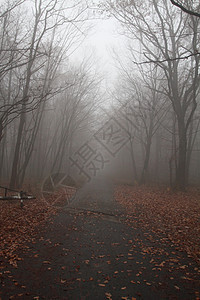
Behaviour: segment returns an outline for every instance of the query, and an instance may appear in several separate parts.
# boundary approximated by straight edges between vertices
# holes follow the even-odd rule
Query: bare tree
[[[98,86],[100,83],[100,79],[91,75],[88,70],[89,66],[88,61],[86,64],[84,63],[79,67],[74,70],[74,72],[70,72],[68,75],[71,82],[71,87],[65,91],[62,95],[62,100],[59,101],[60,103],[56,110],[60,114],[59,121],[59,132],[57,129],[56,131],[59,138],[56,148],[57,148],[55,156],[51,168],[51,172],[60,171],[62,167],[64,160],[64,156],[69,158],[69,149],[67,149],[72,142],[73,136],[85,126],[89,130],[88,126],[91,126],[90,122],[92,122],[92,115],[97,108],[101,102],[98,95]],[[66,166],[69,170],[69,166],[66,162]]]
[[[185,189],[186,181],[187,145],[187,133],[195,112],[197,105],[197,95],[199,88],[199,82],[200,78],[198,73],[199,63],[199,56],[192,56],[186,61],[177,60],[172,58],[180,57],[187,54],[193,53],[199,48],[199,38],[197,33],[199,28],[199,20],[193,16],[183,14],[174,10],[168,5],[166,1],[156,1],[154,0],[150,3],[138,1],[134,2],[126,1],[114,3],[109,3],[111,13],[122,23],[129,38],[137,40],[140,44],[140,50],[148,61],[156,64],[164,72],[168,87],[164,89],[164,93],[170,100],[177,119],[178,127],[178,163],[176,177],[176,188]],[[135,55],[135,62],[140,60],[141,55]]]
[[[52,46],[47,49],[48,40],[52,33],[55,40],[55,31],[57,31],[57,36],[60,38],[56,40],[59,58],[56,58],[56,63],[59,65],[61,61],[59,61],[65,51],[70,55],[69,48],[71,52],[76,47],[75,43],[75,39],[81,36],[83,32],[79,27],[79,21],[81,22],[83,12],[85,11],[85,7],[77,8],[81,4],[77,0],[75,4],[69,4],[67,7],[64,2],[57,0],[53,1],[40,0],[35,2],[33,9],[34,11],[34,15],[33,24],[29,25],[31,26],[30,32],[26,39],[28,47],[24,46],[23,49],[27,49],[22,59],[26,60],[26,64],[17,66],[23,68],[24,73],[23,77],[21,93],[19,97],[19,101],[13,105],[18,109],[20,115],[19,124],[13,160],[10,184],[13,187],[19,184],[18,179],[18,175],[20,171],[20,157],[22,153],[23,136],[27,119],[27,113],[33,109],[35,109],[40,106],[41,101],[45,101],[50,93],[46,89],[46,85],[49,85],[49,80],[44,79],[43,83],[45,87],[38,87],[42,92],[38,98],[38,91],[35,96],[33,91],[34,87],[34,76],[38,76],[39,72],[47,66],[49,65],[49,56],[52,60],[56,57],[52,55]],[[25,166],[29,162],[25,159],[27,161],[22,169],[25,170]],[[71,16],[66,15],[66,10]],[[65,27],[67,29],[61,29]],[[55,48],[55,41],[54,43],[53,42]]]
[[[145,71],[141,68],[141,73],[136,76],[130,70],[131,62],[129,65],[130,74],[128,68],[123,70],[121,74],[121,82],[125,82],[121,88],[125,90],[126,96],[122,97],[118,90],[119,87],[116,88],[118,96],[116,97],[120,98],[120,102],[125,101],[125,119],[127,122],[127,129],[130,134],[131,158],[133,163],[134,177],[140,184],[145,184],[149,176],[149,164],[151,156],[151,150],[154,137],[160,126],[160,125],[168,110],[168,106],[166,102],[166,97],[162,97],[160,85],[161,74],[158,75],[158,68],[148,70]],[[138,161],[139,154],[135,151],[136,159],[134,156],[134,148],[136,143],[141,144],[143,155],[143,161],[140,169],[140,177],[139,179],[137,173],[136,161]]]

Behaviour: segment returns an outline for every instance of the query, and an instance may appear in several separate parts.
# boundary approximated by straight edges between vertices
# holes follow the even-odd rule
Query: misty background
[[[18,1],[0,1],[0,166],[1,183],[8,184],[14,188],[21,188],[24,184],[41,185],[49,174],[60,173],[70,174],[79,186],[98,174],[115,181],[133,184],[164,184],[183,189],[188,185],[198,185],[200,178],[200,132],[199,99],[200,19],[173,6],[170,0],[134,1],[106,1],[18,0]],[[199,11],[199,1],[183,1],[188,9]]]

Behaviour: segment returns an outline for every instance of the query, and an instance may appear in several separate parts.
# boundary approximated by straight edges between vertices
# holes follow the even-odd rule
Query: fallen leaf
[[[63,284],[67,281],[62,279],[61,280],[60,282]]]
[[[105,284],[98,284],[99,286],[104,287],[105,287]]]

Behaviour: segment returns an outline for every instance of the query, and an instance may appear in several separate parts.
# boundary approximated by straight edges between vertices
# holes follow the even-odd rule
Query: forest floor
[[[49,205],[41,199],[27,202],[22,210],[18,203],[2,202],[0,210],[0,299],[87,299],[91,300],[106,299],[200,299],[200,191],[193,189],[185,193],[178,193],[174,194],[165,189],[148,187],[115,186],[101,179],[90,183],[78,191],[69,204],[56,207]]]

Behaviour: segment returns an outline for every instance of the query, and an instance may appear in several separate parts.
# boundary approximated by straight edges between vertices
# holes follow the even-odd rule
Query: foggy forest
[[[0,0],[0,7],[0,214],[0,299],[199,299],[200,221],[200,73],[200,4],[197,0]]]

